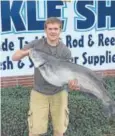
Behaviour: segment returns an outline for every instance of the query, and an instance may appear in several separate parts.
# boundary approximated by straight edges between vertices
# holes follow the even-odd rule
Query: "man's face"
[[[56,23],[49,23],[48,25],[47,23],[47,28],[45,30],[48,40],[53,42],[58,40],[60,35],[61,31],[60,25]]]

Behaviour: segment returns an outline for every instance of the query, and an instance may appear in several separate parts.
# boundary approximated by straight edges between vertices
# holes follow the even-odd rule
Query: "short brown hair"
[[[47,27],[47,24],[53,23],[51,24],[55,23],[59,24],[61,29],[62,29],[62,21],[56,17],[51,17],[47,19],[44,25],[44,29],[48,28]]]

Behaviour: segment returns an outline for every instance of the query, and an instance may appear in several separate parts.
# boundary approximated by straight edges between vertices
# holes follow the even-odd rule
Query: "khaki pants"
[[[68,107],[68,93],[64,90],[56,94],[52,95],[45,95],[38,92],[34,90],[32,90],[30,98],[30,107],[29,114],[28,118],[29,132],[33,134],[43,134],[47,132],[47,131],[49,112],[50,111],[51,116],[52,120],[53,130],[58,132],[60,133],[64,133],[66,130],[68,125],[69,119],[68,114],[69,116]]]

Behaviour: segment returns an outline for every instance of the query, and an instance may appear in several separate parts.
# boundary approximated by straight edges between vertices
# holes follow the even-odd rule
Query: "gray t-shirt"
[[[71,59],[71,53],[70,51],[62,41],[59,42],[57,46],[52,46],[48,44],[46,38],[42,38],[38,40],[34,40],[28,44],[23,47],[26,48],[33,48],[38,49],[44,52],[49,53],[49,54],[62,59],[67,59],[67,60]],[[58,92],[63,90],[63,88],[61,87],[57,87],[50,84],[43,78],[40,72],[36,67],[34,70],[34,90],[35,90],[41,93],[48,95],[52,95],[57,93]]]

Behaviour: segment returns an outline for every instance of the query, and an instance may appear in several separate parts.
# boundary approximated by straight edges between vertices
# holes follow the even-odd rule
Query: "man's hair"
[[[47,27],[47,24],[51,24],[56,23],[60,25],[60,29],[62,29],[62,21],[59,19],[55,17],[51,17],[47,19],[44,25],[44,29],[48,28]]]

